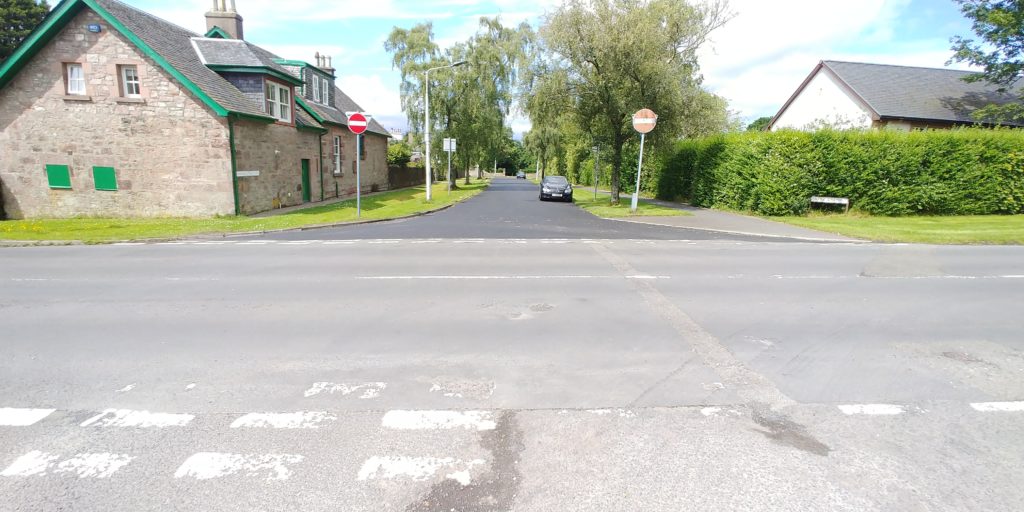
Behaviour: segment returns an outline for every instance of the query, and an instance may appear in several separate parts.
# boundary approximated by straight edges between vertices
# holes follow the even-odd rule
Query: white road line
[[[116,391],[116,393],[125,393],[130,391],[135,388],[137,384],[136,383],[132,383]]]
[[[53,409],[16,408],[0,408],[0,426],[30,426],[40,421],[56,411]]]
[[[237,246],[238,245],[265,245],[273,243],[276,243],[273,241],[260,240],[257,240],[253,241],[248,241],[238,242]]]
[[[460,239],[458,240],[454,240],[455,245],[456,244],[478,244],[485,243],[485,240],[481,239]]]
[[[379,239],[377,240],[371,240],[370,239],[369,244],[397,244],[401,242],[401,240],[395,239]]]
[[[1024,412],[1024,401],[1014,401],[1010,402],[990,402],[970,403],[971,407],[976,410],[982,412]]]
[[[138,428],[182,426],[186,426],[195,416],[187,414],[155,413],[147,411],[138,411],[123,409],[106,409],[105,411],[90,418],[81,424],[82,427],[94,426],[103,427],[134,427]]]
[[[453,471],[446,474],[445,478],[457,481],[465,487],[472,482],[471,473],[472,467],[485,465],[485,460],[477,459],[465,462],[452,458],[414,457],[395,456],[383,457],[373,456],[365,461],[358,473],[357,480],[362,481],[378,479],[393,479],[400,476],[408,477],[415,481],[421,481],[428,480],[443,468],[449,468]]]
[[[898,415],[906,411],[902,405],[888,404],[850,404],[848,405],[838,405],[839,410],[848,415]]]
[[[201,242],[191,242],[192,245],[225,245],[237,243],[234,241],[203,241]]]
[[[314,411],[312,412],[277,413],[250,413],[240,417],[231,424],[230,428],[270,428],[293,429],[317,429],[323,423],[337,420],[337,417],[326,412]]]
[[[356,241],[350,240],[341,240],[339,241],[335,240],[331,240],[329,241],[324,241],[323,244],[326,245],[351,245],[356,243]]]
[[[423,411],[391,410],[386,413],[382,420],[382,427],[400,430],[420,430],[461,428],[480,431],[493,430],[497,427],[489,412],[481,411]]]
[[[278,243],[281,245],[309,245],[313,243],[314,243],[314,241],[308,240],[304,240],[300,241],[286,241]]]
[[[304,459],[302,455],[290,454],[240,454],[209,452],[200,452],[189,457],[178,469],[175,473],[175,478],[194,478],[200,480],[212,479],[240,473],[253,477],[265,474],[267,480],[286,480],[291,477],[292,471],[288,465],[301,463]]]
[[[639,279],[646,280],[671,279],[670,276],[631,275],[627,276],[613,275],[417,275],[410,276],[355,276],[356,280],[547,280],[588,279]]]
[[[22,456],[0,474],[5,477],[20,476],[43,476],[49,472],[55,474],[72,473],[81,478],[108,478],[135,458],[124,454],[102,453],[83,453],[58,463],[61,456],[38,451],[34,451]]]
[[[427,240],[413,240],[409,243],[416,244],[432,244],[439,243],[442,241],[438,239],[429,239]]]
[[[339,393],[345,396],[362,391],[358,399],[370,399],[377,398],[380,394],[388,385],[384,382],[371,382],[356,384],[337,383],[327,382],[315,382],[309,389],[305,391],[304,396],[308,398],[323,393],[332,394]]]

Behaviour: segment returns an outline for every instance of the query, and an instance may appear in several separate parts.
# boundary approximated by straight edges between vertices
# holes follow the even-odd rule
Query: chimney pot
[[[232,38],[237,39],[244,39],[243,28],[243,18],[237,13],[235,0],[231,0],[229,11],[227,0],[213,0],[212,5],[212,10],[206,13],[207,31],[211,31],[214,27],[218,27],[225,32]]]

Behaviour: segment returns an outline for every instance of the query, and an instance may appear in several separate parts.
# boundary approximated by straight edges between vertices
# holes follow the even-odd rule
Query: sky
[[[952,0],[730,0],[730,7],[736,17],[715,33],[699,55],[705,88],[727,99],[731,110],[745,122],[775,114],[820,60],[841,60],[944,68],[951,55],[949,38],[955,35],[971,36],[970,25]],[[340,87],[387,128],[406,129],[399,93],[400,74],[392,68],[390,56],[382,44],[394,27],[408,28],[422,21],[433,21],[436,42],[443,48],[474,35],[480,17],[500,15],[506,26],[526,21],[537,27],[560,4],[560,0],[333,0],[235,0],[244,21],[245,38],[286,58],[313,62],[315,51],[332,56]],[[212,4],[211,0],[122,0],[127,3],[197,32],[205,32],[204,14]],[[510,122],[517,135],[529,129],[529,121],[519,114]],[[963,64],[953,64],[950,68],[967,69]]]

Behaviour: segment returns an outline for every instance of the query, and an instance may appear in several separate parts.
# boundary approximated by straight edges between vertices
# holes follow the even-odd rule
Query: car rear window
[[[546,181],[553,184],[563,184],[567,183],[567,179],[565,177],[559,176],[554,176],[550,177],[546,177],[545,180]]]

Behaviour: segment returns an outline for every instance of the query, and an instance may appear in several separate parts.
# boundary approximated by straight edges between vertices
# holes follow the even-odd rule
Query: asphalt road
[[[537,184],[512,178],[498,178],[474,200],[458,204],[448,209],[421,217],[375,224],[274,233],[260,237],[278,240],[344,240],[374,238],[395,239],[466,238],[501,239],[629,239],[674,240],[683,238],[697,240],[763,240],[763,238],[695,230],[635,224],[595,217],[569,203],[556,201],[539,202]],[[577,189],[575,194],[585,194],[587,190]]]
[[[304,232],[300,238],[198,240],[164,244],[23,248],[0,250],[0,510],[409,510],[458,511],[847,510],[1021,510],[1024,506],[1024,328],[1024,250],[1020,248],[766,242],[732,237],[700,241],[695,233],[657,228],[658,236],[641,234],[632,224],[595,222],[570,205],[537,202],[532,187],[502,185],[443,213],[397,223]],[[492,238],[470,230],[479,224],[503,232]]]

